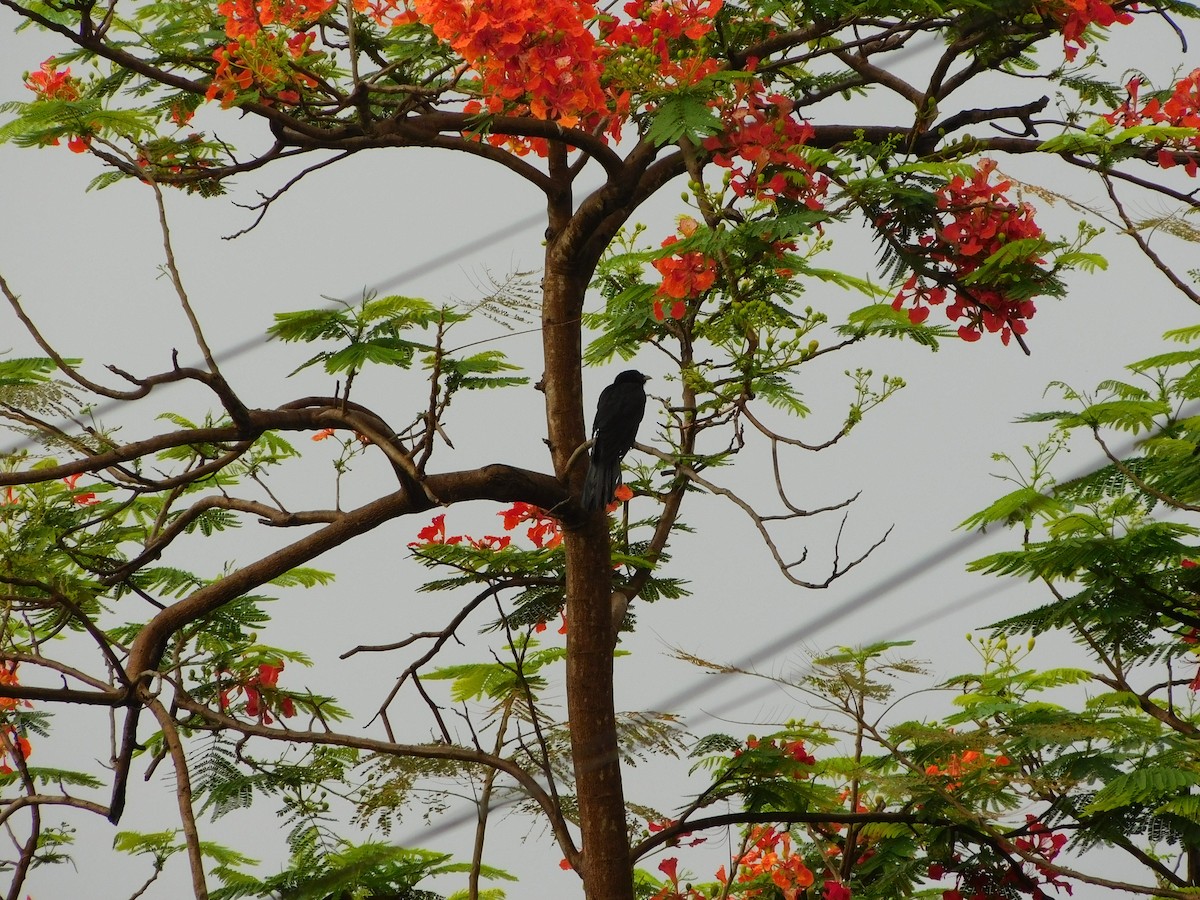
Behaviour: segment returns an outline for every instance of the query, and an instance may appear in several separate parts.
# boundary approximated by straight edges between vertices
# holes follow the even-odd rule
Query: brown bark
[[[580,872],[586,896],[592,900],[633,900],[633,885],[613,700],[613,665],[609,601],[612,573],[607,521],[603,513],[567,515],[565,532],[567,644],[566,689],[582,844]],[[581,311],[594,264],[584,251],[593,228],[580,228],[581,216],[572,217],[570,192],[565,186],[549,203],[550,239],[547,246],[543,301],[544,384],[549,446],[556,474],[577,494],[586,469],[582,454],[571,471],[566,471],[567,462],[586,437],[581,372]]]
[[[611,568],[606,520],[601,514],[589,515],[587,525],[568,533],[565,541],[567,565],[567,697],[582,842],[582,873],[586,896],[592,900],[633,900],[633,889],[629,842],[625,820],[625,806],[617,742],[613,692],[613,662],[610,618]]]

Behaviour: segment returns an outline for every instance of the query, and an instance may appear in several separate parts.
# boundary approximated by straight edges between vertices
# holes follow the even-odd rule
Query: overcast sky
[[[1058,404],[1041,396],[1052,378],[1085,388],[1158,349],[1163,330],[1195,323],[1198,312],[1138,257],[1132,243],[1103,240],[1109,272],[1075,278],[1067,301],[1042,301],[1030,329],[1031,358],[989,336],[975,346],[948,341],[936,355],[912,345],[877,343],[830,362],[804,385],[817,414],[796,433],[819,441],[848,396],[842,370],[862,365],[905,377],[910,387],[868,416],[845,444],[821,456],[795,455],[787,471],[797,501],[811,508],[863,491],[846,524],[844,555],[855,555],[895,524],[893,535],[869,562],[825,592],[802,592],[782,579],[747,521],[720,498],[695,498],[684,517],[699,532],[676,545],[669,573],[690,579],[694,597],[636,609],[640,630],[625,637],[617,674],[618,708],[651,708],[699,685],[705,691],[677,707],[695,733],[735,732],[807,714],[794,699],[741,679],[720,684],[666,655],[673,646],[720,661],[752,659],[762,671],[793,672],[808,648],[907,637],[940,678],[974,666],[963,633],[1043,601],[1019,584],[968,604],[990,581],[963,573],[963,562],[1015,540],[1003,533],[970,543],[953,526],[1008,489],[993,478],[995,451],[1016,452],[1044,434],[1037,426],[1010,424],[1021,413]],[[541,203],[535,190],[506,171],[464,155],[400,150],[361,154],[312,176],[283,198],[255,231],[233,242],[221,238],[248,225],[249,214],[233,205],[280,186],[292,170],[285,164],[239,180],[232,198],[206,200],[170,193],[170,212],[179,266],[217,354],[263,334],[275,311],[315,307],[323,296],[348,298],[535,212]],[[62,147],[28,151],[0,145],[0,270],[60,352],[86,358],[99,378],[106,363],[145,374],[167,368],[173,347],[193,357],[186,321],[159,270],[162,254],[151,195],[134,183],[84,194],[99,165]],[[430,517],[418,516],[390,524],[315,562],[340,574],[332,588],[286,594],[265,641],[311,652],[319,667],[286,676],[331,691],[360,714],[371,713],[403,665],[362,655],[340,664],[336,656],[360,642],[391,640],[444,623],[461,598],[413,593],[425,571],[405,561],[403,549]],[[546,469],[540,396],[531,389],[455,404],[447,427],[457,449],[439,456],[441,471],[497,461]],[[475,299],[488,278],[540,266],[542,224],[513,229],[501,240],[389,289],[438,301]],[[148,869],[111,857],[111,826],[80,816],[79,869],[56,866],[29,879],[32,897],[129,896]],[[332,389],[321,377],[284,378],[306,355],[303,348],[260,345],[224,361],[225,370],[248,404],[261,406]],[[523,845],[524,827],[496,830],[487,860],[526,877],[508,896],[570,895],[576,876],[557,870],[558,851],[542,838]],[[55,45],[29,31],[15,36],[9,12],[0,13],[0,100],[27,97],[20,76],[50,54]],[[1170,72],[1152,67],[1179,59],[1174,37],[1160,20],[1147,16],[1118,36],[1120,55],[1165,81]],[[628,798],[668,810],[686,800],[685,764],[665,761],[629,773]],[[247,563],[282,539],[248,525],[232,539],[188,550],[188,564],[210,575],[228,558]],[[279,859],[283,833],[250,816],[201,831],[256,857]],[[1105,207],[1102,189],[1044,161],[999,159],[1002,170]],[[171,784],[165,766],[130,808],[122,828],[171,828]],[[417,382],[365,375],[360,398],[400,425]],[[208,398],[181,389],[120,418],[130,435],[149,433],[152,416],[168,408],[202,416]],[[813,580],[823,578],[836,518],[808,522],[790,536],[793,557],[809,545]],[[671,231],[679,192],[671,187],[642,216],[655,243]],[[852,605],[855,612],[765,658],[763,643]],[[510,335],[494,344],[539,376],[539,335]],[[765,498],[768,456],[748,451],[737,483]],[[85,759],[106,757],[105,718],[81,712],[73,726],[94,742]],[[346,487],[348,506],[380,489],[387,468],[366,466]],[[496,530],[493,508],[448,510],[454,530]],[[36,353],[11,315],[0,309],[0,352]],[[204,110],[197,125],[242,140],[251,133],[230,113]],[[810,300],[836,317],[864,301],[818,285]],[[719,840],[715,848],[680,853],[681,863],[706,879],[720,862]],[[832,257],[854,275],[871,275],[872,258],[860,243]],[[38,740],[37,763],[67,764],[79,744]],[[1072,233],[1075,215],[1062,204],[1037,216],[1046,231]],[[896,575],[954,542],[959,550],[899,585]],[[332,477],[309,485],[303,502],[318,507],[334,502]],[[623,365],[586,373],[590,403]],[[420,846],[420,822],[398,824],[392,837]],[[469,844],[460,833],[430,843],[469,856]],[[673,386],[660,378],[650,383],[650,394],[666,398]],[[463,328],[472,337],[501,335],[487,324]],[[1066,463],[1081,468],[1095,459],[1081,448]],[[883,97],[871,113],[884,122],[894,117]],[[660,362],[647,352],[636,364],[658,374]],[[1189,248],[1164,244],[1178,261],[1189,259]],[[318,460],[332,451],[298,439]],[[652,402],[641,440],[653,441]],[[482,658],[479,643],[452,660]],[[174,864],[176,883],[185,884],[182,858]],[[1143,215],[1166,207],[1157,201],[1135,211]]]

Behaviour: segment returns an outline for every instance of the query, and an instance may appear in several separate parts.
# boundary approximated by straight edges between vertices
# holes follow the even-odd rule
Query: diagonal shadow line
[[[910,563],[894,575],[862,591],[847,602],[797,626],[736,660],[732,665],[742,669],[751,669],[776,654],[794,647],[822,630],[879,601],[931,568],[950,559],[982,539],[982,531],[970,531],[948,541],[939,548]],[[1017,585],[1012,579],[1006,579],[939,606],[908,624],[908,631],[915,631],[936,620],[952,608],[973,605]],[[411,835],[410,841],[399,846],[412,846],[414,842],[435,837],[478,819],[479,810],[474,806],[470,811],[444,819]],[[713,691],[722,683],[718,678],[700,680],[696,685],[672,693],[646,709],[669,709]],[[774,685],[766,684],[718,706],[712,711],[700,711],[701,718],[715,718],[719,713],[741,705],[773,689]],[[1138,439],[1131,438],[1120,445],[1109,449],[1117,459],[1124,459],[1137,447]],[[1175,416],[1179,419],[1200,415],[1200,401],[1179,407]],[[1097,465],[1080,467],[1057,483],[1064,484],[1096,471]],[[522,802],[526,798],[522,795],[490,804],[489,811],[499,811]],[[1107,456],[1101,456],[1097,461],[1100,467],[1110,464]]]
[[[540,209],[537,213],[531,214],[423,261],[370,286],[370,290],[386,290],[429,273],[454,262],[469,254],[485,249],[500,240],[544,222],[545,214]],[[261,333],[226,347],[216,355],[217,362],[222,363],[235,359],[263,346],[266,341]],[[33,446],[38,441],[32,437],[28,437],[7,448],[0,449],[0,456],[13,454]],[[121,406],[124,400],[105,400],[92,407],[92,415],[102,415]],[[190,364],[193,368],[204,368],[204,362],[197,360]],[[61,427],[67,427],[75,423],[63,420],[57,424]]]

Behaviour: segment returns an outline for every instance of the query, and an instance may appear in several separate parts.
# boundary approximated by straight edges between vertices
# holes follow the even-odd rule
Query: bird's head
[[[614,383],[631,383],[644,384],[651,378],[636,370],[627,370],[620,373],[616,378]]]

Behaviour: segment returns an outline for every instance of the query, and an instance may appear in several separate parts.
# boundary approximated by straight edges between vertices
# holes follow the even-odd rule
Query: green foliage
[[[496,373],[518,371],[519,367],[508,362],[502,352],[494,350],[488,350],[462,358],[442,357],[440,363],[442,369],[446,376],[447,390],[452,393],[460,389],[471,390],[517,386],[528,383],[528,378],[524,377],[499,375]]]
[[[537,650],[537,641],[524,638],[520,644],[509,649],[521,659],[520,669],[513,665],[501,663],[488,664],[476,663],[438,668],[422,676],[427,680],[452,680],[451,698],[456,704],[473,699],[502,700],[516,695],[524,698],[526,690],[541,691],[546,687],[545,679],[536,674],[544,665],[565,661],[566,652],[564,648],[552,648]]]
[[[838,329],[841,334],[854,337],[873,335],[895,338],[906,338],[936,351],[939,347],[938,340],[950,337],[953,331],[946,326],[936,326],[923,323],[917,324],[912,322],[906,312],[894,309],[891,305],[879,303],[862,308],[851,313],[847,318],[847,323]]]
[[[212,391],[214,411],[163,412],[152,438],[103,423],[91,390],[55,383],[50,359],[0,359],[0,410],[29,447],[0,466],[14,487],[0,498],[3,685],[34,669],[39,691],[107,704],[129,720],[114,738],[118,783],[183,742],[202,828],[258,803],[277,811],[291,857],[267,875],[234,850],[200,841],[216,897],[437,898],[427,879],[505,873],[430,851],[347,837],[341,817],[388,832],[415,810],[428,821],[461,795],[555,816],[556,837],[581,818],[571,724],[556,713],[567,650],[533,639],[567,604],[567,547],[582,535],[554,429],[555,481],[526,460],[465,473],[434,469],[447,411],[458,392],[527,384],[503,353],[451,330],[478,319],[540,331],[552,375],[587,365],[655,354],[670,370],[651,387],[654,454],[631,453],[626,483],[635,492],[590,570],[645,604],[688,597],[689,583],[673,568],[670,541],[688,530],[677,510],[756,445],[832,446],[906,383],[861,361],[828,369],[832,353],[892,337],[935,350],[958,332],[892,306],[907,278],[938,290],[956,318],[999,315],[989,304],[957,308],[982,287],[1008,302],[1065,294],[1067,272],[1103,270],[1086,224],[1068,241],[1030,231],[948,267],[946,193],[980,176],[979,155],[1019,140],[1107,172],[1193,140],[1195,131],[1161,124],[1114,126],[1098,115],[1125,99],[1120,87],[1095,76],[1100,24],[1087,29],[1088,55],[1062,64],[1063,12],[1024,2],[754,1],[711,9],[652,3],[651,39],[597,48],[599,109],[568,113],[511,78],[497,92],[493,67],[544,49],[563,34],[505,35],[513,53],[460,59],[458,38],[383,3],[261,5],[161,0],[127,6],[12,1],[5,8],[68,46],[29,79],[37,99],[4,104],[0,140],[40,148],[63,142],[108,166],[89,187],[145,182],[215,196],[233,176],[314,151],[326,154],[261,203],[263,212],[312,170],[370,148],[456,149],[523,177],[549,200],[546,274],[519,273],[478,303],[447,305],[396,295],[278,313],[269,336],[309,346],[293,374],[318,366],[338,384],[335,402],[316,396],[253,410],[214,367],[138,377],[114,368],[133,403],[181,380]],[[1176,345],[1085,396],[1065,388],[1067,408],[1026,417],[1054,428],[1055,440],[1031,453],[1034,472],[962,526],[1020,526],[1023,544],[976,562],[976,570],[1048,583],[1051,599],[1010,616],[978,643],[979,671],[942,681],[945,711],[920,721],[895,721],[926,669],[892,642],[820,652],[783,682],[811,718],[761,726],[763,737],[692,736],[673,711],[617,711],[608,738],[626,767],[693,753],[701,783],[687,813],[742,811],[755,819],[740,848],[802,861],[815,881],[845,882],[857,900],[933,895],[929,865],[949,866],[959,884],[1008,894],[1049,875],[1017,842],[1037,835],[1024,809],[1086,846],[1125,849],[1129,834],[1193,851],[1200,843],[1190,679],[1170,669],[1193,664],[1199,581],[1180,566],[1198,551],[1200,419],[1178,411],[1200,393],[1200,354]],[[383,727],[335,731],[350,709],[307,686],[313,660],[277,632],[264,586],[325,588],[333,577],[309,561],[395,516],[529,494],[545,504],[527,535],[446,535],[444,519],[392,545],[435,572],[424,591],[468,590],[443,629],[403,636],[408,618],[364,624],[331,591],[321,594],[322,623],[388,631],[344,655],[420,650],[385,700],[351,698]],[[13,696],[0,709],[3,799],[44,790],[67,807],[111,780],[19,760],[21,741],[51,736],[50,714]],[[956,112],[935,104],[979,73],[1049,79],[1062,88],[1062,135],[1051,135],[1038,103]],[[946,48],[932,81],[898,93],[922,99],[889,124],[864,126],[839,108],[908,77],[889,58],[924,39]],[[366,414],[384,429],[361,440],[340,436],[335,502],[314,503],[296,432]],[[651,194],[685,175],[688,209],[671,241],[613,234]],[[1048,468],[1072,435],[1142,437],[1094,472],[1056,483]],[[1062,629],[1096,659],[1096,669],[1037,669],[1007,638]],[[379,365],[392,397],[416,397],[397,425],[349,400],[355,379]],[[119,832],[115,847],[160,869],[187,847],[181,831]],[[818,258],[857,224],[877,242],[879,266],[841,272]],[[266,126],[255,156],[204,130],[219,105]],[[702,885],[705,895],[797,893],[742,857],[743,880]],[[254,561],[221,561],[195,548],[250,546],[253,519],[284,537]],[[400,734],[396,692],[413,685],[429,708],[432,733]],[[575,381],[543,383],[554,426],[581,422]],[[608,660],[613,634],[571,633],[572,662]],[[342,484],[353,458],[382,450],[393,477]],[[834,423],[820,439],[802,441],[774,430],[797,418]],[[33,862],[60,861],[68,834],[44,827]],[[1135,224],[1196,240],[1183,217],[1164,213]],[[464,658],[433,661],[472,627],[488,636]],[[589,61],[556,56],[558,86],[581,83]],[[639,872],[639,894],[664,897],[676,884]],[[613,9],[583,26],[602,36],[628,12]],[[627,801],[630,834],[641,834],[648,807]],[[1194,4],[1165,0],[1153,11],[1195,15]],[[836,382],[842,393],[832,411],[823,392]],[[286,464],[302,488],[272,477]],[[579,173],[605,179],[589,196]],[[1180,329],[1170,339],[1188,344],[1200,329]]]
[[[4,396],[14,388],[20,386],[44,385],[50,378],[58,369],[57,365],[53,360],[46,358],[2,358],[0,362],[0,396]],[[69,366],[77,366],[81,361],[77,359],[64,360]]]
[[[713,110],[706,90],[672,92],[656,106],[646,137],[657,146],[677,143],[685,137],[693,143],[699,143],[703,138],[720,132],[724,126]]]
[[[411,341],[401,336],[409,329],[425,330],[445,320],[452,314],[420,299],[398,296],[378,298],[368,295],[357,306],[325,297],[333,306],[278,314],[268,333],[287,342],[334,342],[341,345],[337,349],[322,351],[311,357],[294,370],[293,374],[320,362],[328,374],[346,373],[353,376],[369,362],[410,368],[417,351],[433,350],[430,344]]]
[[[286,896],[298,900],[319,900],[341,896],[393,896],[413,900],[441,900],[442,895],[417,887],[422,881],[437,876],[465,872],[470,866],[450,862],[451,856],[431,851],[403,848],[380,843],[339,841],[335,850],[321,854],[319,860],[295,859],[291,866],[278,874],[260,879],[246,876],[240,869],[224,865],[213,870],[224,886],[210,893],[214,900],[233,900],[237,898]],[[500,869],[484,865],[479,872],[484,878],[513,880],[512,876]]]

